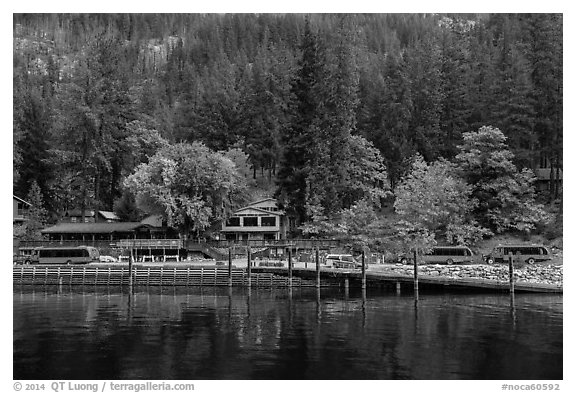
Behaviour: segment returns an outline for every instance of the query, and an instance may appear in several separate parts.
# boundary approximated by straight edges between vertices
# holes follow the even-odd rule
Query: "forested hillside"
[[[306,233],[334,232],[328,223],[332,217],[363,217],[371,223],[371,204],[408,186],[401,181],[417,169],[425,176],[438,162],[455,162],[454,172],[473,189],[460,188],[474,202],[458,212],[469,215],[476,211],[476,220],[438,224],[445,230],[451,224],[453,240],[462,242],[459,230],[479,225],[496,233],[523,225],[495,222],[492,216],[477,220],[499,205],[485,195],[496,192],[491,182],[483,190],[472,174],[487,167],[474,168],[475,148],[493,144],[511,164],[492,179],[514,179],[519,195],[531,195],[529,175],[522,168],[550,167],[553,186],[547,200],[560,197],[555,168],[562,168],[562,53],[562,16],[557,14],[437,15],[422,14],[320,15],[78,14],[14,15],[14,194],[25,197],[37,182],[46,207],[53,215],[68,208],[116,210],[126,219],[136,217],[145,206],[182,219],[175,221],[199,233],[214,220],[245,201],[252,182],[263,178],[274,180],[272,188],[289,213],[297,216]],[[176,155],[199,154],[198,172],[233,163],[242,176],[224,169],[222,184],[206,193],[197,191],[207,184],[200,181],[186,186],[195,194],[166,204],[146,203],[156,191],[140,185],[179,168],[185,159]],[[479,137],[467,135],[485,126]],[[536,222],[540,213],[533,213],[528,222]],[[432,169],[446,177],[445,169]]]

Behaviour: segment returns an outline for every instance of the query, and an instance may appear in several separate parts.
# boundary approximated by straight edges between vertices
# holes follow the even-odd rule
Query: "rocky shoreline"
[[[508,265],[423,265],[418,268],[419,275],[435,277],[445,277],[453,279],[466,279],[470,278],[500,281],[508,281]],[[543,265],[537,264],[518,267],[514,269],[515,282],[546,284],[561,286],[563,285],[563,265]],[[386,266],[383,270],[393,273],[412,276],[414,267],[400,264]]]

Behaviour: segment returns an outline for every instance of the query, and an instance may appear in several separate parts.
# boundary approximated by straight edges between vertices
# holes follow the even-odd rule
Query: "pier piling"
[[[232,249],[230,246],[229,250],[228,267],[228,286],[231,287],[232,285]]]
[[[319,288],[320,288],[320,267],[319,250],[317,247],[315,251],[316,265],[316,287]]]
[[[247,253],[247,286],[250,287],[251,287],[251,268],[252,262],[250,242],[248,240]]]
[[[133,276],[132,272],[133,266],[133,258],[134,258],[133,254],[133,250],[131,247],[130,252],[130,256],[128,264],[128,274],[129,284],[129,288],[132,288],[133,284]]]
[[[288,285],[291,289],[292,285],[292,251],[290,247],[288,250]]]
[[[513,256],[511,252],[509,254],[509,289],[510,293],[514,293],[514,273]]]
[[[413,252],[414,261],[413,265],[414,269],[414,291],[415,301],[418,301],[418,262],[417,258],[418,254],[416,248]]]
[[[365,290],[366,288],[366,265],[365,250],[363,250],[362,253],[362,290]]]

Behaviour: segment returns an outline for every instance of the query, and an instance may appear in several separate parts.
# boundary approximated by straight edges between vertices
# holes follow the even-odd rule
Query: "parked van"
[[[470,248],[465,246],[436,246],[428,253],[420,256],[420,262],[434,264],[446,264],[451,265],[455,263],[468,263],[473,262],[474,255]],[[399,257],[399,261],[403,264],[413,263],[413,256],[408,254],[404,254]]]
[[[20,247],[18,251],[18,254],[15,254],[13,259],[15,264],[30,264],[32,261],[32,259],[34,252],[35,247]]]
[[[510,253],[515,257],[529,264],[533,264],[536,262],[551,260],[551,253],[545,246],[541,245],[499,245],[486,257],[486,261],[489,265],[495,262],[504,262],[508,260]]]

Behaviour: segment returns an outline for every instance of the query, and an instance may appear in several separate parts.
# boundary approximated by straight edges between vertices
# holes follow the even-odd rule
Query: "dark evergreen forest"
[[[37,182],[48,210],[54,214],[70,208],[117,210],[129,219],[134,198],[124,180],[165,145],[200,142],[214,152],[242,151],[247,157],[247,177],[269,179],[279,200],[302,222],[338,213],[370,194],[382,197],[395,190],[412,167],[416,153],[427,163],[457,158],[464,134],[488,125],[503,132],[517,168],[562,168],[563,103],[562,14],[458,14],[338,14],[226,14],[18,14],[14,16],[13,81],[14,193],[24,197]],[[559,191],[555,185],[547,198],[556,199]],[[362,188],[369,182],[375,189]]]

